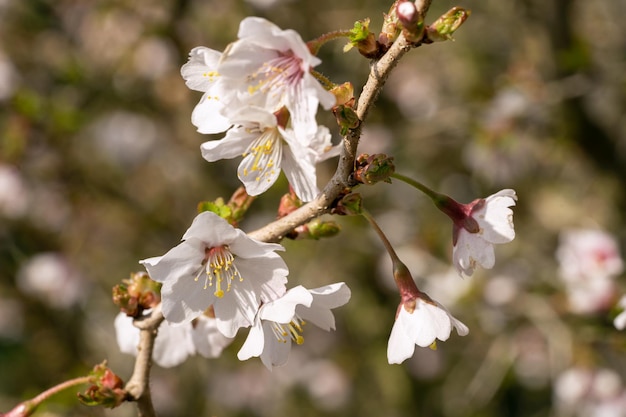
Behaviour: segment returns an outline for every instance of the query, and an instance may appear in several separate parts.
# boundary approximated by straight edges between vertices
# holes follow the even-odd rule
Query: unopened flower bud
[[[383,154],[373,154],[375,155],[361,154],[356,161],[356,168],[354,174],[354,179],[359,182],[367,185],[371,185],[381,181],[390,183],[391,182],[389,178],[395,171],[395,166],[393,162],[393,158]]]
[[[290,193],[285,194],[281,197],[278,209],[278,218],[284,217],[290,213],[294,211],[303,205],[302,201],[299,199],[291,187],[290,188]]]
[[[353,108],[346,105],[340,105],[333,107],[332,111],[340,127],[340,133],[343,137],[347,134],[350,129],[354,129],[360,124],[360,120],[358,116]]]
[[[101,405],[110,408],[118,407],[128,397],[124,387],[123,381],[107,367],[106,361],[101,364],[96,365],[90,374],[90,382],[92,385],[86,390],[84,394],[78,393],[79,400],[86,405],[94,406],[95,405]]]
[[[335,96],[336,100],[336,105],[346,105],[353,108],[354,100],[354,88],[351,82],[346,82],[342,84],[337,85],[329,91]]]
[[[199,203],[197,209],[199,213],[209,211],[216,214],[227,221],[232,225],[236,227],[243,218],[255,198],[247,194],[245,187],[241,186],[234,192],[229,201],[225,203],[224,199],[220,197],[213,201],[205,201]]]
[[[379,37],[378,42],[386,49],[388,49],[398,37],[400,35],[402,26],[398,19],[396,7],[400,1],[396,0],[390,9],[388,14],[384,14],[384,18],[383,23]]]
[[[423,19],[413,2],[407,0],[398,2],[396,8],[396,15],[403,28],[403,32],[407,40],[413,42],[418,42],[422,37],[424,28]]]
[[[363,210],[362,205],[362,196],[358,193],[352,193],[345,196],[338,202],[336,207],[333,211],[334,214],[347,215],[358,215],[362,214]]]
[[[465,21],[470,15],[470,10],[467,10],[460,7],[454,7],[441,16],[426,29],[426,38],[433,42],[440,41],[451,40],[453,34]]]
[[[344,48],[344,53],[355,47],[358,49],[359,53],[367,58],[375,59],[381,56],[380,49],[375,36],[369,29],[370,19],[366,19],[355,22],[353,29],[350,30],[349,43]]]
[[[321,238],[332,237],[336,235],[341,231],[340,226],[336,222],[332,221],[326,221],[319,219],[315,219],[308,223],[307,222],[308,235],[307,237],[311,239],[317,240]]]
[[[144,310],[154,308],[161,301],[160,292],[161,284],[150,279],[147,273],[143,272],[131,273],[130,279],[122,281],[122,284],[116,285],[113,289],[113,302],[120,307],[120,310],[130,317],[139,317]]]
[[[297,227],[290,231],[285,237],[294,240],[300,240],[309,239],[318,240],[322,238],[332,237],[336,235],[340,232],[340,227],[335,221],[322,220],[318,218]]]
[[[243,218],[252,203],[256,197],[248,195],[244,186],[240,186],[233,194],[227,204],[229,208],[230,207],[232,215],[230,220],[228,219],[231,223],[237,225]]]

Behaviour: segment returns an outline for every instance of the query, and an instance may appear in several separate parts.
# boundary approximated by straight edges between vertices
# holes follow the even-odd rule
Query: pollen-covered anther
[[[243,280],[234,262],[234,257],[226,244],[222,246],[207,248],[205,251],[205,258],[206,264],[205,266],[206,276],[204,288],[212,287],[215,282],[215,289],[214,294],[219,298],[223,297],[226,292],[230,291],[233,281],[236,277],[239,281]],[[197,275],[196,281],[199,279]]]
[[[302,336],[303,330],[302,326],[306,323],[303,320],[296,316],[292,320],[291,322],[286,324],[276,323],[272,326],[273,333],[277,340],[282,343],[286,343],[289,338],[299,345],[304,343],[304,337]]]
[[[202,74],[202,76],[210,79],[210,81],[215,81],[215,78],[219,77],[219,73],[216,71],[207,71]]]
[[[255,180],[260,181],[264,179],[270,180],[277,172],[273,169],[278,161],[282,158],[282,147],[280,143],[281,138],[279,131],[275,128],[267,128],[248,148],[244,154],[244,157],[252,155],[244,164],[243,169],[243,175],[246,176],[256,172]]]
[[[291,52],[284,53],[273,59],[264,63],[256,72],[249,77],[248,93],[253,94],[259,91],[266,93],[273,90],[275,94],[280,95],[282,90],[298,83],[302,78],[304,74],[302,67],[302,60],[296,56]]]

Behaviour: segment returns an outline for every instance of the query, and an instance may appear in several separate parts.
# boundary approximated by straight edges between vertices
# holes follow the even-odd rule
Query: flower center
[[[281,136],[277,128],[272,128],[266,128],[257,139],[255,139],[245,152],[241,167],[244,178],[254,175],[254,181],[260,181],[264,178],[270,182],[276,173],[276,165],[282,158],[282,149]]]
[[[234,257],[227,245],[217,246],[205,249],[205,265],[194,279],[198,281],[203,270],[206,274],[204,289],[215,285],[214,295],[220,298],[224,296],[224,285],[226,292],[230,290],[233,282],[236,278],[240,281],[244,281],[234,263]]]
[[[291,87],[295,85],[302,79],[304,72],[302,69],[302,60],[294,55],[292,50],[284,53],[280,53],[277,57],[265,62],[255,73],[251,75],[249,81],[251,82],[248,88],[248,92],[252,94],[258,91],[265,93],[269,91],[275,91],[277,95],[281,95],[283,90]]]
[[[286,343],[288,339],[292,339],[296,344],[300,345],[304,343],[304,337],[302,336],[303,330],[303,326],[307,323],[297,315],[295,315],[291,322],[286,324],[282,324],[274,322],[272,328],[274,335],[278,341],[282,343]]]

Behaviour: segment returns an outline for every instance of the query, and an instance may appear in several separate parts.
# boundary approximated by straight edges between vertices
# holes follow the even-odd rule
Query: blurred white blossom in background
[[[17,274],[17,286],[23,293],[34,297],[51,307],[59,309],[67,309],[86,300],[88,286],[85,280],[63,255],[51,252],[38,254],[29,259],[22,265]]]

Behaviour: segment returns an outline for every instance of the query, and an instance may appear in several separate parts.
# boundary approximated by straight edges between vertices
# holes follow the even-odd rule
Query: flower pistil
[[[293,319],[289,323],[285,324],[274,322],[272,328],[274,334],[277,340],[282,343],[286,343],[289,338],[299,345],[304,344],[304,337],[302,336],[303,330],[303,326],[307,323],[303,320],[296,314]]]
[[[202,270],[206,271],[206,277],[204,287],[206,289],[213,286],[213,282],[215,282],[215,296],[219,298],[224,296],[223,284],[225,281],[227,293],[231,289],[232,281],[238,277],[239,281],[244,281],[234,263],[234,257],[226,244],[221,246],[213,247],[205,249],[205,265],[196,276],[195,281],[199,280]]]
[[[248,91],[251,95],[258,91],[265,93],[272,90],[279,91],[284,88],[295,85],[301,80],[303,75],[302,64],[302,60],[296,56],[291,52],[286,53],[282,53],[277,57],[264,63],[255,73],[250,76],[250,81],[258,80],[258,84],[249,85]]]

